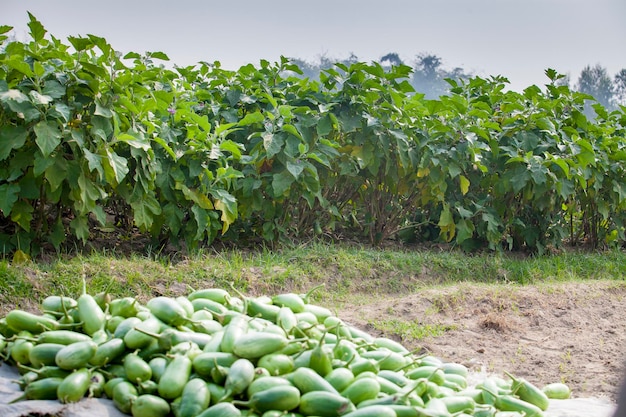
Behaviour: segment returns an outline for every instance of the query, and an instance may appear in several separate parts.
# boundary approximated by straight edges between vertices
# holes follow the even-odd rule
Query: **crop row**
[[[235,71],[222,69],[218,62],[168,68],[157,62],[168,57],[161,53],[119,55],[102,37],[69,37],[70,46],[53,37],[31,16],[31,41],[24,43],[0,38],[0,240],[4,251],[38,252],[45,244],[59,248],[69,239],[87,241],[97,227],[137,227],[157,241],[184,241],[192,247],[219,239],[278,241],[322,234],[359,236],[376,244],[393,237],[409,240],[444,240],[470,249],[483,247],[540,251],[564,243],[623,244],[625,240],[626,114],[623,109],[610,113],[595,103],[596,119],[590,120],[582,111],[593,98],[559,85],[559,75],[548,69],[545,89],[532,85],[520,93],[507,90],[504,77],[474,78],[459,83],[452,81],[449,95],[428,101],[407,82],[411,69],[405,65],[386,69],[376,63],[338,64],[315,80],[298,77],[299,69],[284,58],[278,62],[244,66]]]

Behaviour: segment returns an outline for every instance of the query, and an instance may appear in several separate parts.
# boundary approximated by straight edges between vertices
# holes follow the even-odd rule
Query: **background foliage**
[[[233,71],[222,69],[219,62],[168,68],[160,63],[168,58],[161,52],[119,55],[103,38],[93,36],[68,38],[69,46],[50,35],[32,15],[29,42],[8,41],[4,34],[0,39],[0,242],[4,253],[26,252],[35,254],[48,245],[58,250],[70,242],[86,242],[94,231],[112,227],[137,228],[159,244],[167,241],[184,242],[191,248],[221,239],[238,242],[261,241],[271,243],[319,235],[350,235],[379,244],[390,238],[452,242],[465,248],[520,249],[542,252],[546,247],[564,244],[623,245],[625,241],[626,107],[609,110],[588,94],[571,90],[554,71],[547,70],[548,82],[544,89],[532,85],[522,92],[507,91],[504,77],[460,77],[448,80],[449,92],[434,99],[416,91],[410,81],[418,76],[409,65],[354,62],[339,63],[320,72],[318,80],[302,77],[300,68],[285,57],[275,64],[265,61]]]

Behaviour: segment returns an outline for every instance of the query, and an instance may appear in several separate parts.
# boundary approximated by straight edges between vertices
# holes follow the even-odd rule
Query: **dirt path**
[[[461,363],[475,370],[503,374],[505,370],[539,385],[560,381],[567,383],[573,391],[573,397],[600,397],[615,401],[622,375],[623,364],[626,357],[626,283],[618,282],[593,281],[583,283],[549,284],[538,286],[487,286],[472,284],[463,284],[437,290],[425,290],[417,294],[404,297],[382,298],[374,304],[345,306],[338,312],[341,318],[374,334],[381,334],[380,328],[395,328],[400,330],[383,333],[414,349],[421,348],[447,361]],[[413,323],[447,330],[440,336],[415,339],[410,330]]]

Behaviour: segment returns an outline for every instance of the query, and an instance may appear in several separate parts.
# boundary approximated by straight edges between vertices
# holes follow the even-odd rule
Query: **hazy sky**
[[[445,68],[461,67],[480,76],[505,75],[511,82],[512,88],[521,89],[532,84],[546,84],[545,68],[553,68],[576,79],[584,66],[600,64],[608,69],[611,76],[626,66],[626,0],[308,0],[239,0],[235,1],[181,0],[170,1],[148,0],[0,0],[0,25],[14,26],[19,39],[25,39],[29,11],[57,38],[90,34],[105,37],[117,51],[128,52],[163,51],[177,65],[189,65],[202,61],[220,61],[225,68],[233,69],[250,62],[257,64],[261,58],[275,62],[282,55],[314,61],[321,55],[341,59],[353,53],[362,61],[376,60],[387,53],[396,51],[405,62],[412,64],[419,53],[431,53],[441,57]]]

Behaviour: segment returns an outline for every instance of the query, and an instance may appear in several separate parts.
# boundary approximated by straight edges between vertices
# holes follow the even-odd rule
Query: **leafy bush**
[[[35,254],[48,244],[59,250],[67,241],[87,241],[97,227],[135,227],[159,241],[183,241],[192,248],[218,239],[280,241],[325,233],[357,235],[377,245],[392,237],[449,241],[469,249],[480,248],[541,251],[563,243],[624,244],[625,238],[626,109],[610,112],[595,103],[596,118],[590,121],[582,110],[594,98],[558,85],[560,75],[546,70],[549,81],[544,90],[532,85],[520,93],[506,90],[507,79],[496,77],[451,81],[449,94],[429,101],[409,85],[411,68],[399,65],[386,69],[376,63],[339,64],[321,74],[318,82],[300,77],[300,69],[286,59],[245,66],[236,71],[222,69],[219,62],[169,69],[157,62],[168,58],[161,52],[119,55],[104,39],[94,36],[68,38],[69,46],[47,35],[43,25],[30,15],[30,42],[11,42],[0,34],[0,243],[6,254],[17,250]],[[12,29],[4,25],[2,35]]]

